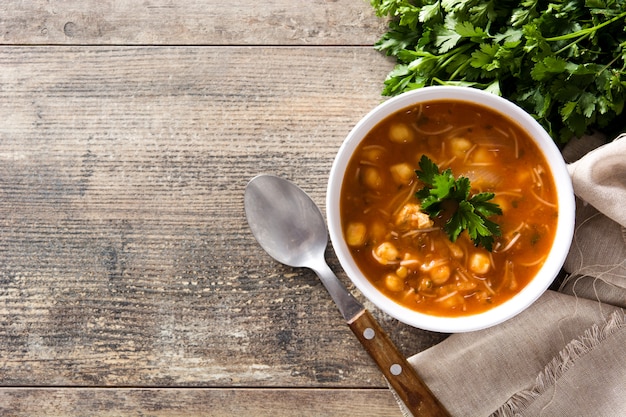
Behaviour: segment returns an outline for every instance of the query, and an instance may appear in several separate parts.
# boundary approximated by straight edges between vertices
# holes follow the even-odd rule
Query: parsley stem
[[[467,44],[458,47],[451,51],[441,56],[441,58],[447,58],[443,62],[438,65],[439,68],[445,68],[459,56],[469,49],[474,45],[470,44]],[[470,62],[468,58],[465,62],[466,64]],[[457,70],[458,72],[458,67]]]
[[[467,59],[460,65],[457,68],[450,76],[451,81],[452,80],[457,78],[458,74],[470,65],[471,61],[472,60]]]
[[[545,41],[551,42],[552,41],[558,41],[572,39],[577,37],[584,36],[588,35],[626,16],[626,12],[624,12],[619,15],[607,21],[592,27],[587,28],[574,32],[564,35],[549,38],[545,38]]]
[[[568,44],[562,48],[555,52],[555,55],[559,55],[560,54],[569,48],[573,46],[578,43],[587,38],[591,35],[591,32],[589,32],[579,37],[572,42]]]

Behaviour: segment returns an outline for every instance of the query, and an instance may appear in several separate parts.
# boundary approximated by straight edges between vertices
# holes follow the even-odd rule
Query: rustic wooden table
[[[282,0],[226,2],[211,0],[4,1],[0,3],[0,414],[4,416],[178,416],[209,415],[298,416],[401,416],[400,410],[380,373],[349,330],[313,272],[281,266],[264,253],[249,232],[243,209],[243,190],[248,180],[259,173],[274,173],[300,184],[323,209],[328,173],[338,147],[355,122],[381,100],[382,80],[394,64],[371,47],[386,28],[366,0]],[[367,304],[407,357],[446,337],[404,326]],[[329,248],[327,261],[353,291]]]

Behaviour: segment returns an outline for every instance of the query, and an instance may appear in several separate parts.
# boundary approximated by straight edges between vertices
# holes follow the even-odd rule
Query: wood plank
[[[0,34],[3,44],[66,44],[173,45],[372,45],[384,31],[385,22],[375,16],[373,9],[366,0],[315,0],[311,1],[278,0],[234,2],[211,0],[164,0],[130,1],[123,0],[91,1],[72,0],[60,2],[35,0],[24,2],[0,1]]]
[[[67,388],[63,389],[29,388],[6,389],[0,389],[0,414],[14,417],[47,416],[81,417],[86,415],[95,417],[120,416],[183,417],[204,416],[221,417],[240,416],[273,417],[297,415],[301,417],[351,417],[355,416],[400,417],[402,414],[390,391],[382,389],[361,390],[351,389],[282,389],[270,390],[248,389],[86,389]]]
[[[0,52],[0,336],[0,379],[4,385],[107,386],[385,387],[383,380],[342,320],[313,273],[280,266],[261,251],[248,230],[243,211],[243,187],[252,176],[262,172],[276,173],[298,182],[323,207],[327,177],[335,152],[353,124],[380,100],[381,83],[391,64],[370,48],[22,47],[1,47]],[[374,311],[403,351],[410,355],[440,340],[443,336],[412,329]],[[330,266],[339,271],[336,259],[329,249]]]

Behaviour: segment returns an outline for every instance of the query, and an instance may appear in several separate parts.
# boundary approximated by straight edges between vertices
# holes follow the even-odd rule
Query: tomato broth
[[[349,163],[343,180],[340,207],[340,216],[344,235],[356,264],[372,284],[394,301],[411,309],[427,314],[450,317],[477,314],[504,302],[524,288],[542,266],[553,243],[557,222],[557,194],[548,163],[538,147],[523,129],[504,115],[481,105],[465,101],[439,100],[424,103],[398,111],[377,124],[360,143]],[[502,210],[502,215],[489,217],[501,226],[501,236],[496,237],[491,251],[476,246],[465,231],[453,243],[443,229],[442,217],[432,219],[422,212],[416,192],[424,186],[415,173],[422,155],[426,155],[443,170],[450,168],[455,177],[463,176],[471,179],[471,193],[495,192],[494,201]]]

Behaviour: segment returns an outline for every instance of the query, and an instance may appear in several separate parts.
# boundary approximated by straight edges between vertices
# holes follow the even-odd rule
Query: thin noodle
[[[413,198],[417,188],[417,182],[414,182],[408,192],[405,198],[401,203],[396,206],[392,213],[395,217],[398,213],[404,206],[409,201]],[[389,208],[393,208],[392,204]],[[394,201],[395,203],[395,199],[394,197]]]
[[[493,130],[499,133],[503,136],[507,138],[511,137],[510,136],[510,128],[508,133],[502,129],[501,129],[498,127],[494,127]]]
[[[447,168],[455,161],[457,157],[455,156],[452,157],[452,158],[444,162],[439,164],[439,167],[443,169],[443,168]]]
[[[380,145],[367,145],[362,148],[362,151],[378,150],[385,151],[385,153],[387,149],[384,146]]]
[[[521,234],[520,233],[516,233],[515,235],[509,242],[502,250],[498,250],[497,253],[503,253],[507,251],[512,248],[517,241],[518,241],[521,236]]]
[[[394,214],[398,214],[397,213],[401,207],[402,208],[404,204],[399,204],[399,201],[404,201],[407,197],[404,192],[400,191],[392,198],[391,202],[387,205],[387,210],[392,210],[390,211]],[[408,195],[410,196],[410,192]]]
[[[534,197],[540,202],[543,204],[548,206],[552,208],[556,208],[557,206],[557,204],[549,202],[540,197],[534,190],[535,189],[531,188],[531,192]]]
[[[359,164],[367,166],[378,167],[379,167],[379,165],[371,161],[363,160],[361,160],[360,159]]]
[[[403,300],[407,300],[408,297],[415,294],[415,289],[413,287],[409,287],[409,289],[405,292],[403,296]]]
[[[382,195],[378,193],[367,193],[363,196],[368,200],[380,200],[382,197]]]
[[[430,227],[432,228],[414,229],[409,231],[401,235],[402,238],[415,236],[421,233],[427,233],[436,231],[441,229],[434,227]]]
[[[516,190],[511,190],[509,191],[498,191],[497,194],[499,196],[508,196],[519,197],[523,196],[520,189],[519,191]]]
[[[463,134],[471,130],[475,125],[465,125],[467,126],[460,127],[453,130],[449,132],[449,133],[446,137],[446,138],[450,138],[454,137],[460,133],[464,133]]]
[[[472,278],[466,271],[461,268],[457,268],[457,272],[458,274],[463,280],[468,282],[471,281],[471,277]]]
[[[533,168],[533,172],[537,181],[538,187],[541,188],[543,187],[543,181],[540,173],[536,166]]]
[[[435,260],[431,260],[428,266],[425,266],[423,270],[425,271],[429,271],[439,266],[445,265],[449,262],[445,259],[441,258]]]
[[[526,222],[522,222],[516,229],[511,232],[512,233],[516,233],[520,232],[523,228],[527,227],[527,226]]]
[[[488,291],[493,295],[497,294],[496,293],[493,289],[490,284],[487,280],[483,281],[483,282]]]
[[[419,133],[425,135],[438,135],[442,134],[447,133],[453,129],[455,127],[452,125],[448,125],[445,127],[438,130],[430,131],[425,130],[420,128],[416,123],[413,127]]]
[[[518,286],[516,277],[513,271],[511,271],[511,278],[509,286],[510,291],[511,290],[515,290],[517,287]]]
[[[433,298],[437,297],[436,296],[435,294],[423,292],[420,292],[419,294],[424,297]]]
[[[477,144],[473,144],[473,146],[467,151],[465,156],[464,159],[464,163],[467,164],[467,161],[471,154],[478,146]]]
[[[540,179],[537,178],[537,175],[534,169],[531,169],[531,175],[533,183],[534,186],[540,187]]]
[[[458,294],[458,291],[455,290],[455,291],[449,293],[434,300],[436,302],[441,302],[450,298]]]
[[[489,151],[494,152],[498,152],[503,148],[509,147],[506,145],[508,144],[489,142],[485,143],[481,143],[480,146],[486,147]]]
[[[377,208],[377,211],[381,213],[382,215],[386,217],[390,217],[390,215],[387,211],[382,208]]]
[[[417,121],[421,117],[423,108],[423,105],[421,104],[417,107],[417,111],[418,111],[415,117]]]
[[[510,287],[514,284],[510,281],[514,281],[515,279],[513,272],[513,262],[508,259],[507,259],[505,263],[505,269],[503,279],[497,289],[497,291],[501,291],[501,290],[507,283],[508,281]]]

